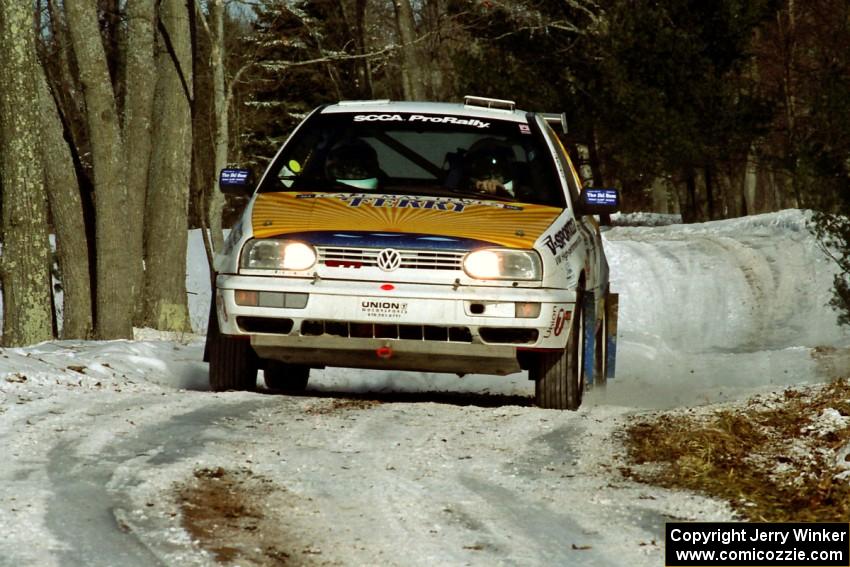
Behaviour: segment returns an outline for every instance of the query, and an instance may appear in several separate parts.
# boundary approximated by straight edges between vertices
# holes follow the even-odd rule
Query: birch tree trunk
[[[38,137],[40,133],[35,70],[38,63],[36,58],[33,14],[28,3],[17,0],[0,0],[0,78],[3,86],[0,90],[0,132],[2,155],[0,162],[0,179],[3,188],[2,206],[3,247],[0,268],[3,292],[3,345],[20,346],[52,339],[52,318],[50,266],[50,252],[47,231],[47,205],[41,167],[42,163]]]
[[[140,324],[144,317],[142,296],[144,278],[143,267],[144,245],[144,217],[152,144],[152,121],[154,94],[156,83],[156,69],[154,56],[155,36],[154,26],[155,16],[154,0],[128,0],[127,9],[126,92],[123,133],[125,140],[127,179],[127,206],[129,212],[126,229],[126,244],[131,260],[130,292],[133,299],[135,322]]]
[[[74,1],[64,3],[69,30],[77,61],[86,107],[86,117],[92,150],[95,195],[96,267],[96,334],[101,339],[132,338],[132,296],[130,292],[131,262],[125,239],[128,220],[126,173],[124,161],[125,155],[115,100],[99,29],[95,2]]]
[[[146,244],[145,308],[147,323],[158,329],[182,332],[190,330],[185,283],[185,276],[192,135],[190,102],[192,79],[192,71],[189,19],[186,3],[181,0],[162,0],[161,17],[167,36],[159,35],[165,49],[161,49],[157,57],[157,86],[155,102],[154,148],[151,162],[145,226]]]
[[[49,204],[55,230],[57,254],[62,277],[63,293],[63,310],[62,339],[91,339],[93,334],[92,303],[88,242],[84,220],[82,201],[70,149],[63,135],[63,129],[54,98],[49,90],[43,68],[39,65],[36,70],[40,111],[41,151],[44,158],[44,176]]]
[[[424,73],[419,61],[415,44],[416,37],[414,16],[410,0],[393,0],[398,34],[402,44],[402,75],[405,100],[425,100],[425,88]]]

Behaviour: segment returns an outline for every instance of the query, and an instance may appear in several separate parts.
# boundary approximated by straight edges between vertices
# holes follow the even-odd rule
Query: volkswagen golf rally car
[[[214,295],[205,358],[209,363],[212,391],[254,389],[261,368],[268,388],[286,390],[305,389],[311,369],[330,366],[504,375],[526,370],[536,385],[536,403],[544,408],[577,409],[587,383],[603,384],[614,372],[617,299],[608,289],[608,268],[595,215],[617,211],[619,195],[612,189],[583,189],[565,148],[554,128],[566,123],[561,116],[520,111],[509,101],[467,96],[463,104],[374,101],[345,101],[316,109],[293,132],[255,185],[247,169],[225,169],[219,178],[222,191],[252,195],[249,203],[215,260]]]

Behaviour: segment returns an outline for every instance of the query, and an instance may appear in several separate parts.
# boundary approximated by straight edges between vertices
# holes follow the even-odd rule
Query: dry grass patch
[[[197,469],[191,481],[178,488],[177,497],[180,506],[183,526],[199,546],[212,554],[218,563],[229,565],[254,565],[261,566],[284,565],[328,565],[334,562],[311,556],[315,551],[306,537],[271,511],[285,515],[294,504],[295,498],[270,480],[254,474],[246,468],[234,471],[218,467]]]
[[[667,487],[691,489],[728,500],[742,517],[755,521],[850,521],[850,383],[845,378],[824,386],[798,390],[790,389],[772,396],[756,398],[739,407],[721,409],[704,414],[697,411],[687,414],[673,412],[636,420],[626,431],[631,466],[624,468],[624,474],[637,480]]]
[[[347,410],[368,410],[382,403],[376,400],[360,398],[334,398],[327,400],[322,400],[312,404],[305,408],[304,413],[310,415],[325,415]]]

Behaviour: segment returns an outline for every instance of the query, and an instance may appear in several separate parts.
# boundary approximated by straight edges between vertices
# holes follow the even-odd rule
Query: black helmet
[[[325,171],[328,178],[333,179],[350,186],[362,189],[376,189],[379,169],[378,164],[377,154],[373,147],[361,139],[348,139],[336,143],[328,154],[325,164]]]
[[[470,179],[479,180],[494,180],[504,185],[512,181],[513,175],[513,165],[515,161],[515,155],[512,147],[507,143],[494,138],[483,138],[471,145],[465,156],[466,172]]]

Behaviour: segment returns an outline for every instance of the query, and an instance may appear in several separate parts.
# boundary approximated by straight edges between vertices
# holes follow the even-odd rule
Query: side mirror
[[[219,187],[223,193],[234,195],[249,195],[253,192],[253,187],[251,171],[247,169],[229,168],[225,168],[220,171],[219,180]]]
[[[599,215],[607,215],[612,214],[618,211],[620,207],[619,190],[611,188],[584,188],[580,194],[580,200],[578,208],[580,213],[584,214]]]

